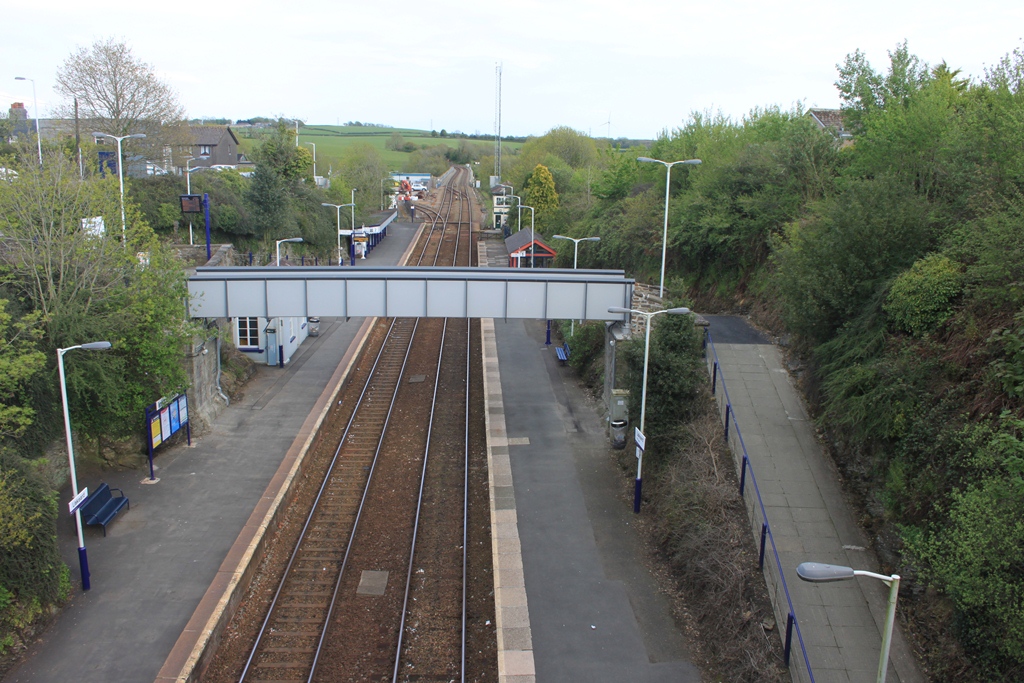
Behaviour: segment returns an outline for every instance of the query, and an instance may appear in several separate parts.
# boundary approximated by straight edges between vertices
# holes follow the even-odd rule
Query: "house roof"
[[[808,110],[808,114],[824,129],[833,129],[842,137],[846,137],[848,134],[845,128],[843,111],[839,109],[823,109],[813,108]]]
[[[535,237],[531,239],[531,229],[523,229],[513,234],[504,240],[507,249],[510,254],[521,250],[528,247],[534,241],[539,248],[552,254],[556,253],[552,248],[543,241],[543,237],[540,233],[536,233]]]
[[[226,131],[237,145],[238,140],[230,126],[190,126],[189,128],[194,140],[193,145],[215,145],[220,144]]]

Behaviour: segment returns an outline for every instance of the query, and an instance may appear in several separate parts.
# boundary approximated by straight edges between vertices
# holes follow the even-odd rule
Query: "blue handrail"
[[[815,683],[814,676],[783,570],[781,562],[759,488],[728,393],[724,378],[720,370],[720,364],[710,331],[705,329],[704,347],[711,347],[713,362],[709,370],[712,381],[712,394],[716,394],[718,384],[721,384],[725,406],[724,422],[725,428],[725,440],[728,442],[731,413],[731,425],[735,431],[742,455],[740,482],[740,494],[742,498],[745,494],[746,478],[748,470],[762,518],[759,554],[759,565],[763,571],[766,543],[770,542],[777,570],[786,599],[788,611],[784,650],[785,664],[789,666],[792,641],[792,634],[795,629],[804,664],[811,683]]]

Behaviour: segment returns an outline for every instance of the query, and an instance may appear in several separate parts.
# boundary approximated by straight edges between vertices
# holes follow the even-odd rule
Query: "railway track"
[[[391,319],[382,344],[366,370],[362,389],[335,418],[348,418],[259,628],[253,639],[237,681],[434,681],[496,680],[496,664],[486,654],[493,651],[493,605],[490,593],[490,550],[478,337],[475,321],[448,319]],[[416,246],[415,265],[472,265],[471,194],[454,188],[470,174],[461,169],[442,190],[438,207]]]

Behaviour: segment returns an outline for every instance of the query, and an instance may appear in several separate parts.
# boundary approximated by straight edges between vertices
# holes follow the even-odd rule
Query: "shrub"
[[[963,640],[970,646],[981,665],[1005,671],[1009,669],[1024,670],[1024,445],[1019,436],[1024,429],[1024,422],[1004,417],[1003,428],[994,432],[973,459],[988,475],[951,494],[948,520],[923,531],[911,530],[904,534],[909,547],[920,563],[922,577],[944,590],[953,600],[959,612],[957,623]]]
[[[952,310],[952,301],[962,292],[963,278],[959,265],[944,256],[931,254],[914,263],[912,267],[897,277],[892,286],[883,308],[896,329],[918,336],[922,336],[932,331],[949,318]]]

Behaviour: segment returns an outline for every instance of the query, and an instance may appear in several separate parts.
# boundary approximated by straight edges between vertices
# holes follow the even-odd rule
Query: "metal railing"
[[[759,564],[771,594],[777,622],[786,621],[784,637],[784,660],[795,681],[815,681],[796,613],[782,569],[782,565],[757,481],[729,396],[719,361],[710,332],[705,328],[704,344],[705,358],[711,379],[712,394],[716,397],[724,427],[724,437],[736,461],[736,465],[740,472],[740,494],[744,501],[751,524],[751,529],[759,543]],[[794,631],[802,658],[802,666],[791,667],[791,656]],[[775,562],[765,563],[765,556],[769,546]]]

